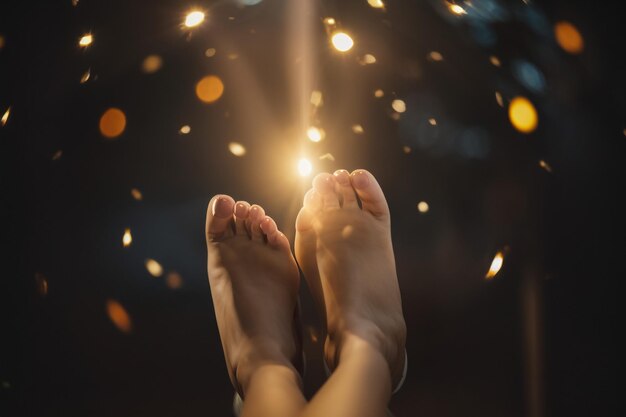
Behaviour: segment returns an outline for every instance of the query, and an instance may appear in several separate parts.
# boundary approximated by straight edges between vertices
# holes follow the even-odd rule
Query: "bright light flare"
[[[418,203],[417,208],[420,213],[427,213],[429,210],[429,204],[427,203],[428,202],[422,201]]]
[[[368,4],[373,8],[382,9],[384,9],[385,6],[382,0],[367,0]]]
[[[504,257],[504,253],[500,250],[495,256],[487,273],[485,277],[485,279],[493,279],[500,270],[502,268]]]
[[[183,135],[189,134],[191,131],[191,127],[188,125],[184,125],[179,129],[179,133]]]
[[[324,139],[325,135],[325,133],[323,129],[316,127],[313,126],[308,128],[307,132],[307,136],[310,141],[315,142],[319,142]]]
[[[353,133],[358,134],[360,134],[359,135],[364,133],[364,129],[362,125],[358,124],[356,124],[352,126],[352,129]]]
[[[531,102],[527,98],[519,96],[514,98],[509,105],[509,119],[514,128],[523,133],[527,134],[533,132],[536,128],[538,124],[538,117],[536,109]]]
[[[90,33],[89,33],[82,36],[79,41],[79,46],[84,48],[90,46],[93,42],[93,35]]]
[[[309,177],[312,172],[312,168],[313,168],[311,163],[308,159],[304,158],[301,158],[298,162],[297,167],[299,175],[303,177]]]
[[[354,41],[349,35],[344,32],[338,32],[332,35],[331,41],[335,49],[341,52],[346,52],[350,50],[354,45]]]
[[[467,14],[466,10],[464,8],[457,4],[450,4],[449,3],[448,8],[450,11],[452,13],[459,16],[462,15]]]
[[[397,99],[395,100],[393,100],[392,105],[391,105],[394,111],[395,111],[398,113],[404,113],[406,110],[406,104],[403,100]]]
[[[160,263],[153,259],[148,258],[145,262],[145,266],[148,272],[154,277],[160,277],[163,273],[163,268]]]
[[[4,127],[7,123],[10,115],[11,109],[11,107],[8,107],[6,111],[4,113],[0,120],[0,124]]]
[[[106,303],[106,308],[107,314],[109,318],[117,328],[119,330],[124,333],[130,333],[132,330],[132,323],[129,315],[125,309],[118,301],[109,299]]]
[[[201,11],[196,10],[188,13],[185,18],[184,24],[186,28],[191,28],[199,26],[205,19],[205,13]]]
[[[234,155],[238,157],[243,157],[246,153],[246,149],[242,144],[235,142],[230,142],[228,146],[230,152]]]
[[[132,243],[132,236],[130,228],[126,228],[122,239],[123,247],[129,247]]]

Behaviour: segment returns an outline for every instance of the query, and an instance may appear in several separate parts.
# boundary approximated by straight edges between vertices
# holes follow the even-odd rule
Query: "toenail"
[[[366,187],[369,183],[369,179],[365,171],[359,171],[354,174],[353,175],[353,184],[358,188],[362,188]]]
[[[334,175],[336,180],[339,184],[344,185],[348,185],[350,182],[349,178],[349,174],[347,171],[343,170],[339,170],[334,173]]]
[[[211,211],[213,216],[222,217],[226,217],[233,214],[232,213],[228,208],[228,198],[224,197],[218,197],[214,202],[213,206]]]

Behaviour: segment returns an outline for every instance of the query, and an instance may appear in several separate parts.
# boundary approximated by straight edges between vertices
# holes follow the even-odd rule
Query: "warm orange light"
[[[163,63],[162,58],[158,55],[149,55],[143,60],[142,65],[142,70],[144,73],[151,74],[157,72],[161,68]]]
[[[485,277],[487,279],[491,279],[495,277],[496,275],[500,270],[503,264],[504,257],[504,253],[501,251],[497,252],[497,253],[492,261],[490,268]]]
[[[118,302],[110,299],[106,303],[106,308],[108,317],[119,330],[124,333],[130,333],[132,330],[132,325],[131,320],[129,315],[122,305]]]
[[[90,69],[89,69],[81,76],[80,83],[82,84],[86,83],[90,78],[91,76]]]
[[[336,50],[343,52],[347,52],[353,47],[354,43],[353,39],[347,34],[343,32],[338,32],[332,35],[331,41]]]
[[[312,171],[312,165],[310,161],[304,158],[303,158],[298,161],[297,169],[300,176],[306,177],[310,175]]]
[[[324,139],[325,135],[325,133],[323,129],[316,127],[312,126],[307,129],[307,136],[310,141],[315,142],[319,142]]]
[[[8,107],[6,111],[5,111],[3,115],[0,119],[0,123],[3,127],[4,126],[7,124],[10,114],[11,110],[11,107]]]
[[[385,6],[382,0],[367,0],[369,5],[374,8],[383,9],[384,9]]]
[[[191,129],[192,128],[188,125],[184,125],[179,129],[179,133],[185,135],[190,133]]]
[[[562,49],[571,54],[578,54],[582,52],[584,48],[584,41],[582,36],[576,27],[569,22],[562,21],[555,24],[554,32],[557,43],[561,46]]]
[[[191,12],[186,15],[184,25],[188,28],[190,28],[195,27],[199,25],[204,21],[205,17],[205,13],[201,11],[196,11]]]
[[[544,160],[540,160],[539,162],[539,166],[543,169],[549,173],[552,173],[552,167],[545,161]]]
[[[467,14],[467,13],[464,8],[459,5],[455,4],[449,4],[448,8],[453,14],[460,15]]]
[[[126,125],[126,116],[120,109],[116,108],[109,108],[101,117],[99,126],[101,134],[107,138],[112,139],[119,136],[124,132]]]
[[[509,106],[509,118],[514,128],[523,133],[531,133],[536,129],[538,122],[538,117],[536,109],[528,99],[524,97],[515,97],[511,102]]]
[[[246,153],[246,149],[242,144],[235,142],[230,142],[228,146],[230,152],[234,155],[238,157],[244,156]]]
[[[160,263],[153,259],[146,259],[145,264],[145,266],[148,272],[154,277],[160,277],[163,273],[163,268]]]
[[[404,113],[406,110],[406,105],[404,101],[399,99],[395,99],[397,100],[393,100],[392,104],[392,108],[398,113]]]
[[[122,238],[123,246],[124,247],[129,247],[132,243],[132,236],[131,232],[129,228],[126,228]]]
[[[93,35],[90,33],[89,33],[82,36],[79,41],[79,46],[84,48],[92,44],[93,42]]]
[[[213,75],[209,75],[201,79],[196,85],[196,94],[198,98],[202,101],[206,103],[212,103],[218,100],[222,95],[224,91],[224,85],[221,79],[217,76]]]
[[[171,289],[177,289],[181,287],[182,285],[182,279],[181,275],[177,272],[176,271],[172,271],[167,274],[166,281],[166,285]]]
[[[417,208],[420,213],[425,213],[429,211],[429,206],[427,202],[423,201],[422,201],[418,203]]]
[[[358,134],[362,134],[364,133],[364,129],[361,124],[356,124],[352,126],[352,129],[353,133]]]
[[[141,201],[143,198],[143,196],[140,190],[136,188],[132,188],[131,190],[131,194],[134,199],[138,201]]]
[[[436,51],[431,51],[428,56],[432,61],[439,62],[443,61],[443,56],[440,52]]]

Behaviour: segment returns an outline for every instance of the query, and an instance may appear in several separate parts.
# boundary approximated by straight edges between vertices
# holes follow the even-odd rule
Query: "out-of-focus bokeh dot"
[[[188,125],[184,125],[179,129],[179,133],[183,135],[189,134],[191,131],[191,127]]]
[[[497,252],[492,261],[489,269],[485,276],[486,279],[493,279],[498,273],[501,269],[503,265],[504,258],[504,254],[503,251],[498,251],[500,252]]]
[[[185,18],[184,25],[185,27],[190,28],[196,27],[200,25],[205,19],[205,13],[201,11],[196,10],[188,13]]]
[[[424,201],[420,201],[417,205],[417,208],[420,213],[427,213],[429,210],[429,205],[428,203]]]
[[[311,175],[313,167],[311,163],[308,159],[304,158],[302,158],[298,161],[297,166],[297,170],[299,175],[303,177],[307,177]]]
[[[229,151],[234,155],[238,157],[243,157],[246,153],[246,148],[241,144],[237,142],[230,142],[228,146]]]
[[[319,142],[324,139],[325,135],[325,133],[323,129],[313,126],[312,126],[307,129],[307,136],[310,141],[315,142]]]
[[[109,318],[118,330],[124,333],[131,333],[132,329],[132,324],[130,316],[126,310],[118,301],[112,299],[106,300],[106,311]]]
[[[178,272],[174,271],[170,271],[166,276],[166,285],[171,289],[179,289],[182,285],[183,282],[182,277]]]
[[[383,9],[385,6],[382,0],[367,0],[368,3],[371,7],[379,9]]]
[[[406,104],[403,100],[399,99],[395,99],[397,100],[393,100],[391,105],[394,111],[395,111],[398,113],[404,113],[406,110]]]
[[[205,56],[210,58],[215,56],[217,52],[215,48],[209,48],[205,50]]]
[[[342,52],[346,52],[353,48],[354,42],[351,36],[344,32],[338,32],[332,35],[331,41],[333,45],[336,50]]]
[[[580,54],[584,49],[584,41],[582,36],[578,29],[571,23],[566,21],[556,22],[554,29],[554,34],[557,42],[562,49],[571,54]]]
[[[130,228],[126,228],[122,239],[123,247],[129,247],[132,243],[132,236]]]
[[[145,267],[149,274],[153,276],[154,277],[158,277],[162,276],[163,272],[163,268],[161,264],[157,261],[153,259],[149,258],[145,260]]]
[[[93,42],[93,35],[90,33],[83,35],[79,40],[79,46],[84,48],[90,46]]]
[[[142,70],[144,73],[151,74],[157,72],[162,66],[163,62],[162,58],[158,55],[149,55],[143,60],[142,65]]]
[[[143,199],[143,195],[140,190],[136,188],[132,188],[131,191],[131,195],[135,200],[140,201]]]
[[[109,139],[113,139],[121,135],[124,131],[126,127],[126,117],[123,111],[117,108],[110,108],[104,112],[100,119],[99,127],[101,134],[105,137]]]
[[[352,126],[352,129],[353,133],[358,134],[362,134],[364,133],[364,129],[362,125],[358,124],[356,124]]]
[[[196,95],[202,102],[207,103],[213,103],[220,99],[224,91],[224,85],[222,81],[218,76],[214,75],[208,75],[201,79],[196,85]]]
[[[88,70],[84,72],[82,76],[81,75],[80,83],[83,84],[90,80],[91,76],[91,71],[89,68]]]
[[[7,124],[11,111],[11,107],[8,107],[0,119],[0,123],[3,127],[4,126]]]
[[[514,97],[509,104],[509,119],[514,128],[523,133],[527,134],[533,132],[536,128],[538,124],[538,117],[537,112],[533,104],[526,97]]]
[[[35,275],[35,281],[37,292],[41,295],[39,296],[45,297],[48,293],[48,280],[44,274],[37,272]]]

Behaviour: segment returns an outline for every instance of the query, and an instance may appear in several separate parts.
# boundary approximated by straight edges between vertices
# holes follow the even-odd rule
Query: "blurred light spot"
[[[417,208],[420,213],[427,213],[429,210],[429,206],[427,202],[423,201],[422,201],[417,204]]]
[[[404,147],[403,145],[403,151],[406,155],[407,154],[411,153],[411,149],[410,147],[405,145]]]
[[[142,70],[144,73],[151,74],[157,72],[161,68],[163,63],[162,58],[158,55],[149,55],[143,60],[142,65]]]
[[[429,53],[428,58],[433,61],[438,62],[443,61],[443,56],[440,52],[436,51],[433,51]]]
[[[456,15],[462,15],[467,14],[467,13],[464,8],[457,4],[450,3],[449,5],[448,3],[448,8],[450,11],[451,12]]]
[[[216,55],[216,49],[214,48],[208,48],[205,52],[205,56],[208,57],[212,57]]]
[[[10,114],[11,110],[11,107],[8,107],[6,111],[5,111],[3,115],[0,119],[0,123],[3,127],[4,126],[7,124]]]
[[[498,57],[492,55],[491,57],[490,55],[490,60],[491,64],[497,67],[499,67],[501,66],[501,62]]]
[[[367,0],[369,5],[374,8],[383,9],[384,9],[385,6],[382,0]]]
[[[182,285],[182,279],[181,275],[177,272],[176,271],[172,271],[167,274],[166,279],[166,285],[171,289],[179,289]]]
[[[101,134],[107,138],[111,139],[116,137],[120,135],[124,132],[126,125],[126,116],[120,109],[116,108],[110,108],[101,116],[99,126]]]
[[[239,55],[236,53],[229,53],[227,56],[228,59],[230,60],[234,60],[238,59]]]
[[[322,92],[318,90],[314,90],[311,94],[310,101],[311,104],[316,107],[321,107],[323,104],[323,97]]]
[[[400,113],[395,112],[393,113],[392,113],[390,117],[392,117],[390,118],[396,121],[400,120]]]
[[[503,99],[501,93],[497,91],[495,93],[495,97],[497,102],[500,107],[504,107]]]
[[[214,75],[210,75],[203,78],[197,83],[196,88],[196,94],[198,98],[202,101],[206,103],[212,103],[218,100],[222,95],[224,91],[224,86],[220,78]]]
[[[430,118],[429,117],[428,122],[431,126],[436,126],[437,124],[437,122],[435,118]]]
[[[335,19],[331,17],[328,17],[324,19],[324,23],[327,25],[332,26],[336,24],[336,20]]]
[[[190,133],[191,129],[192,128],[188,125],[184,125],[179,129],[179,133],[185,135]]]
[[[540,160],[539,162],[539,166],[543,169],[549,173],[552,173],[552,167],[545,161],[544,160]]]
[[[512,71],[515,78],[528,89],[534,92],[542,92],[545,88],[545,79],[543,75],[536,66],[529,62],[522,60],[515,60],[512,64]]]
[[[55,161],[61,158],[63,153],[63,151],[61,150],[57,150],[53,155],[51,159],[54,161]]]
[[[523,133],[530,133],[536,129],[538,122],[538,116],[535,108],[531,102],[524,97],[515,97],[509,105],[509,118],[514,128]]]
[[[331,39],[332,43],[336,50],[342,52],[346,52],[353,48],[354,43],[353,39],[347,34],[343,32],[338,32],[333,34]]]
[[[73,6],[76,7],[78,5],[79,1],[80,0],[73,0],[71,1]]]
[[[90,33],[89,33],[82,36],[79,41],[79,46],[85,48],[83,47],[87,47],[92,44],[93,40],[93,35]]]
[[[148,258],[145,262],[145,266],[148,272],[154,277],[160,277],[163,273],[163,269],[160,263],[153,259]]]
[[[503,264],[504,256],[503,252],[499,250],[492,261],[491,265],[485,277],[487,279],[491,279],[495,277],[496,275],[500,270]]]
[[[0,35],[0,51],[5,45],[5,40],[4,36]]]
[[[354,227],[351,225],[348,225],[344,226],[341,232],[341,235],[343,239],[347,239],[352,235],[354,231]]]
[[[81,76],[80,83],[82,84],[86,83],[90,78],[91,76],[90,69],[89,69]]]
[[[352,126],[352,129],[353,133],[358,134],[362,134],[364,133],[364,129],[363,129],[362,125],[358,124],[356,124]]]
[[[310,161],[304,158],[303,158],[298,161],[298,162],[297,166],[298,172],[300,176],[306,177],[310,175],[312,171],[312,165]]]
[[[142,201],[143,197],[141,191],[136,188],[132,188],[131,190],[131,194],[134,199],[138,201]]]
[[[399,99],[396,99],[395,101],[394,99],[391,105],[394,111],[398,112],[399,113],[404,113],[406,110],[406,105],[404,101]]]
[[[132,325],[131,320],[129,315],[122,305],[118,302],[114,300],[110,299],[106,301],[106,307],[107,313],[109,318],[118,329],[119,330],[124,333],[130,333],[132,329]]]
[[[238,157],[244,156],[246,153],[246,149],[242,144],[235,142],[230,142],[228,146],[229,151],[234,155]]]
[[[122,239],[123,247],[129,247],[132,243],[132,236],[130,228],[126,228]]]
[[[325,133],[323,129],[312,126],[307,129],[307,136],[310,141],[315,142],[319,142],[324,139],[325,135]]]
[[[330,153],[326,153],[326,154],[320,156],[319,159],[322,160],[327,160],[333,162],[335,161],[335,157]]]
[[[384,95],[384,91],[381,89],[377,89],[376,91],[375,89],[374,96],[377,98],[382,98]]]
[[[578,54],[582,52],[584,48],[584,44],[583,37],[575,26],[569,22],[562,21],[555,24],[554,29],[555,39],[562,49],[571,54]]]
[[[47,296],[48,290],[48,281],[46,277],[41,273],[37,272],[36,274],[35,272],[35,281],[37,292],[43,297]]]
[[[377,62],[376,57],[371,54],[366,54],[360,59],[359,63],[362,65],[366,65],[373,64]]]
[[[195,27],[199,25],[204,21],[205,17],[205,12],[195,10],[187,14],[185,18],[184,25],[188,28],[190,28]]]

